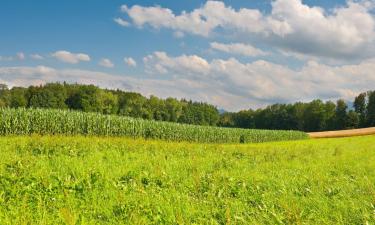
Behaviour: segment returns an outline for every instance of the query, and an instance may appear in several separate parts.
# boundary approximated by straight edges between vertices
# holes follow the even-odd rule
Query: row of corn
[[[263,130],[212,127],[153,121],[110,115],[105,115],[94,113],[87,113],[76,111],[41,109],[25,109],[21,108],[17,109],[4,108],[0,108],[0,135],[28,135],[32,134],[49,135],[81,135],[104,136],[122,136],[138,138],[157,139],[176,141],[203,142],[210,143],[255,143],[275,141],[305,139],[308,138],[307,134],[299,131],[285,131]]]

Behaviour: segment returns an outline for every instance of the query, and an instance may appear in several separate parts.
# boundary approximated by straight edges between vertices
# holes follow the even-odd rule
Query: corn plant
[[[94,113],[87,113],[75,111],[42,109],[18,109],[0,108],[0,135],[28,135],[32,134],[49,135],[80,135],[103,136],[123,136],[136,138],[157,139],[176,141],[201,142],[212,143],[256,143],[273,141],[292,140],[304,139],[308,138],[307,134],[299,131],[284,131],[266,130],[226,128],[181,124],[166,122],[161,122],[110,115],[105,115]]]

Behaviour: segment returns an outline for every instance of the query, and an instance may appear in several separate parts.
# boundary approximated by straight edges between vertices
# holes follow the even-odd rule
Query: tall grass
[[[0,135],[27,135],[31,134],[52,135],[81,135],[104,136],[124,136],[137,138],[156,139],[175,141],[204,142],[209,143],[256,143],[272,141],[307,139],[308,137],[306,133],[295,131],[254,130],[246,129],[239,129],[212,127],[152,121],[119,116],[96,114],[98,113],[87,113],[75,111],[36,109],[18,109],[0,108]]]
[[[32,137],[0,137],[0,224],[74,224],[78,225],[97,224],[257,224],[271,225],[294,224],[308,225],[349,224],[375,224],[374,204],[375,176],[375,140],[373,136],[344,139],[328,139],[243,145],[239,144],[223,145],[219,144],[173,143],[157,141],[132,140],[128,138],[105,138],[46,136],[33,135]]]

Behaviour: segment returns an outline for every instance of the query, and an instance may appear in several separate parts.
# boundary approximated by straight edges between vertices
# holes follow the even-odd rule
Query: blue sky
[[[99,0],[81,1],[73,0],[57,1],[1,0],[0,5],[0,82],[13,86],[39,85],[46,82],[63,81],[89,83],[108,88],[117,88],[165,97],[169,96],[210,102],[221,108],[232,110],[261,107],[276,102],[308,101],[315,98],[332,99],[343,98],[349,100],[358,93],[372,88],[371,82],[375,82],[374,67],[374,1],[274,0],[190,1],[139,1]]]

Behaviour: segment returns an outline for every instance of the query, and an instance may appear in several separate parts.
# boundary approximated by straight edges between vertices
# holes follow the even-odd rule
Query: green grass
[[[179,143],[112,138],[76,137],[0,137],[0,224],[213,224],[375,224],[375,136],[340,139],[312,140],[258,144],[235,145],[231,144],[203,144]]]
[[[105,115],[94,113],[85,113],[76,111],[60,110],[38,109],[18,109],[0,108],[0,135],[27,135],[31,134],[50,135],[58,134],[63,135],[111,136],[121,136],[137,138],[158,139],[173,141],[183,141],[209,143],[256,143],[274,141],[308,139],[308,135],[304,132],[294,131],[259,130],[211,127],[207,126],[199,126],[165,122],[161,122],[109,115]]]

